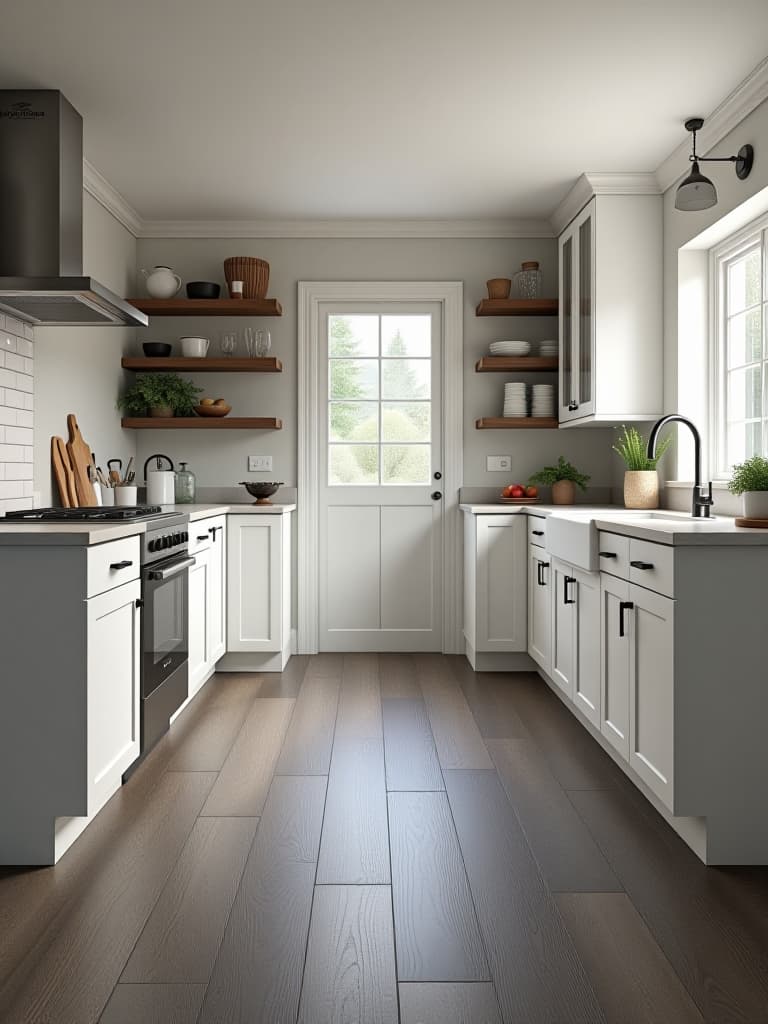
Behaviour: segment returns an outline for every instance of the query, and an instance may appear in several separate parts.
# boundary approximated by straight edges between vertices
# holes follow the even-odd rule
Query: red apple
[[[525,490],[525,496],[529,498],[534,498],[538,496],[538,490],[536,486],[529,485]]]
[[[521,498],[525,496],[525,489],[520,485],[514,485],[511,490],[511,496],[515,498]]]

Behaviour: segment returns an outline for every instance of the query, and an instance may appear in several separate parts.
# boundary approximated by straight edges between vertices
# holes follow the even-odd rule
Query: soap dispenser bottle
[[[177,504],[194,503],[196,494],[196,479],[194,473],[186,468],[187,462],[180,462],[180,470],[176,472],[175,487],[175,498]]]

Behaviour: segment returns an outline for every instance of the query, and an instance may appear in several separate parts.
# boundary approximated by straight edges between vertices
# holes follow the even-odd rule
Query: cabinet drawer
[[[140,574],[140,559],[141,537],[135,536],[91,547],[87,552],[87,598],[107,591],[138,578]]]
[[[547,520],[543,517],[528,515],[528,540],[530,544],[546,548],[546,528]]]
[[[599,530],[598,541],[599,567],[601,571],[625,579],[629,579],[629,557],[630,541],[628,537]]]
[[[669,597],[674,597],[674,549],[670,546],[630,538],[629,549],[629,580],[633,583]]]

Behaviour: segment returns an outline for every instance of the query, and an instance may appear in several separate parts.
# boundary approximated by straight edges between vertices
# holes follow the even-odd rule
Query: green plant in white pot
[[[626,468],[624,480],[624,503],[626,508],[639,509],[656,509],[659,503],[659,484],[657,466],[660,459],[670,446],[672,438],[668,436],[657,444],[655,457],[649,458],[647,451],[647,442],[634,426],[622,426],[623,433],[618,439],[613,448],[625,462]]]
[[[729,489],[733,494],[742,496],[743,504],[743,513],[745,517],[757,519],[768,519],[768,459],[758,455],[754,455],[743,463],[735,465],[728,485]]]

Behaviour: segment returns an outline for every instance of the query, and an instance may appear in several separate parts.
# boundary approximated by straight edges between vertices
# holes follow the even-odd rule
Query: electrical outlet
[[[511,455],[489,455],[486,459],[486,467],[488,472],[511,472]]]
[[[248,472],[271,472],[273,467],[272,464],[272,456],[262,455],[250,455],[248,458]]]

